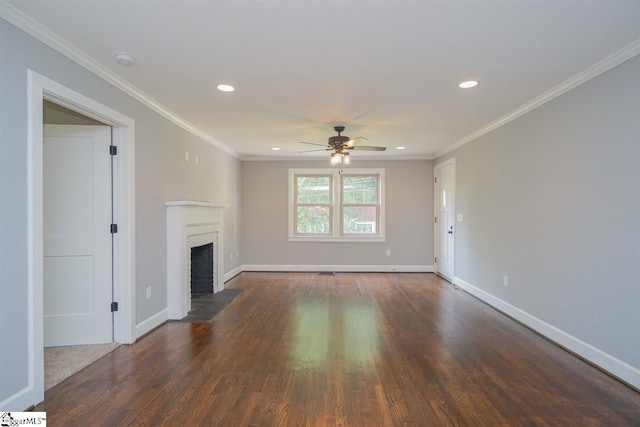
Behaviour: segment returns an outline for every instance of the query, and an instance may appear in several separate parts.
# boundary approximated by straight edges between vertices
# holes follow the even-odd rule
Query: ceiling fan
[[[367,140],[367,138],[359,137],[351,139],[350,137],[342,135],[340,134],[345,130],[345,126],[334,126],[334,129],[339,135],[329,137],[327,145],[316,143],[300,141],[300,143],[325,147],[326,148],[301,151],[301,153],[320,151],[333,151],[330,156],[330,162],[332,165],[341,164],[350,164],[350,159],[348,150],[371,151],[385,151],[387,147],[369,146],[359,145],[359,140]]]

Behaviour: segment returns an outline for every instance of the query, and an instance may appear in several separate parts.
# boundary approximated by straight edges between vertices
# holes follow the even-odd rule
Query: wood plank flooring
[[[50,426],[164,426],[505,426],[640,426],[640,395],[487,306],[431,274],[391,274],[347,273],[330,276],[307,273],[243,273],[225,285],[246,290],[210,324],[167,323],[131,346],[123,346],[47,392],[43,403],[35,409],[46,411]]]

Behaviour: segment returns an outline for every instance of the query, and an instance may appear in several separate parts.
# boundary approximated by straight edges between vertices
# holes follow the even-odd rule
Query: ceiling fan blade
[[[358,145],[360,142],[360,140],[364,140],[367,141],[368,139],[360,136],[349,140],[345,143],[346,147],[353,147],[354,145]]]
[[[326,149],[318,149],[308,150],[300,151],[297,153],[319,152],[317,151],[332,151],[332,149],[328,148],[324,148]]]
[[[355,146],[347,148],[350,149],[361,151],[385,151],[386,149],[386,147],[369,146]]]
[[[314,145],[326,147],[326,144],[322,144],[309,142],[299,141],[299,143],[301,143],[310,145]]]

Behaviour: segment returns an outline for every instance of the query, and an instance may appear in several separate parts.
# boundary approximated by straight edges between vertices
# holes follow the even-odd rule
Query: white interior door
[[[43,142],[44,216],[43,220],[44,240],[44,346],[53,346],[104,343],[112,341],[112,316],[110,305],[112,298],[112,265],[110,224],[111,220],[111,167],[109,149],[111,143],[110,128],[106,126],[45,125]]]
[[[435,210],[436,220],[435,234],[436,238],[436,257],[435,268],[436,272],[448,279],[452,281],[454,274],[454,227],[455,205],[455,161],[449,161],[435,167],[435,198],[436,206]]]

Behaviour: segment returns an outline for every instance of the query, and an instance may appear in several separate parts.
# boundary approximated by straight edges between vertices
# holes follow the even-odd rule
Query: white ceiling
[[[298,152],[308,148],[297,141],[326,142],[335,124],[347,125],[346,135],[368,137],[368,144],[389,146],[386,153],[366,153],[368,157],[431,157],[640,38],[640,1],[606,0],[529,0],[507,1],[459,0],[423,1],[237,1],[126,1],[14,0],[8,2],[187,121],[247,159],[268,156],[301,156]],[[114,62],[114,53],[125,50],[137,60],[136,67],[126,68]],[[219,82],[233,83],[237,92],[227,95],[214,89]],[[457,88],[459,81],[478,79],[481,85],[468,91]],[[399,144],[408,147],[403,153],[394,149]],[[278,153],[270,150],[275,146],[283,148]]]

